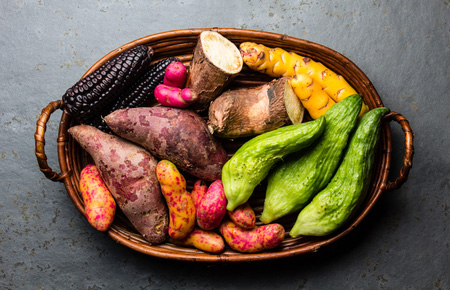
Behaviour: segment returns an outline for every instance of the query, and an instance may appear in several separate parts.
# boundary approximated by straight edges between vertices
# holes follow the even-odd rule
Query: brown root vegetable
[[[232,138],[253,136],[276,129],[284,125],[301,123],[303,121],[304,109],[298,98],[295,94],[289,81],[289,77],[284,77],[256,87],[241,88],[227,91],[220,95],[211,105],[209,109],[209,114],[208,127],[213,134],[219,137],[226,138]]]
[[[193,105],[193,109],[197,111],[202,111],[207,109],[210,104],[224,89],[231,80],[242,70],[243,62],[239,49],[230,41],[219,33],[212,31],[205,31],[200,34],[194,51],[186,84],[186,88],[191,88],[199,97],[198,101]]]
[[[141,145],[150,151],[156,158],[169,160],[175,164],[177,168],[183,171],[206,181],[213,181],[221,178],[221,171],[223,166],[228,159],[227,153],[222,146],[210,133],[204,119],[194,112],[189,110],[159,106],[161,107],[146,107],[118,110],[105,117],[105,120],[108,125],[117,135]]]
[[[153,244],[159,244],[166,240],[168,229],[168,215],[166,205],[160,190],[159,184],[156,175],[156,170],[157,160],[145,149],[137,145],[116,136],[105,133],[94,127],[86,125],[78,125],[67,130],[79,144],[90,154],[99,170],[102,178],[108,188],[115,199],[119,207],[139,233],[149,242]]]

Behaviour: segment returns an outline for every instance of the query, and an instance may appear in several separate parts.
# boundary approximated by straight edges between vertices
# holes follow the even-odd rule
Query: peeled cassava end
[[[220,34],[216,32],[210,31],[205,31],[200,34],[200,38],[203,45],[204,52],[209,60],[217,67],[230,74],[236,74],[240,72],[243,65],[243,61],[238,48],[231,42]]]
[[[205,31],[200,34],[198,39],[190,66],[189,74],[186,83],[186,87],[190,88],[199,95],[199,99],[193,106],[194,110],[199,111],[203,111],[207,109],[209,105],[225,88],[230,81],[242,70],[243,62],[239,49],[230,41],[219,33],[212,31]]]
[[[292,124],[297,124],[302,122],[304,117],[304,111],[305,109],[298,97],[297,97],[291,84],[289,81],[286,81],[285,84],[284,98],[285,102],[285,106],[287,114]]]

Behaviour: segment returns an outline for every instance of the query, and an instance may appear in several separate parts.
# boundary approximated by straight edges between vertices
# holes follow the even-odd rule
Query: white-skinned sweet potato
[[[94,127],[86,125],[79,125],[67,129],[73,138],[90,154],[99,170],[103,180],[115,199],[119,207],[139,233],[150,243],[157,244],[164,242],[167,238],[168,226],[168,216],[166,204],[162,195],[156,175],[156,169],[157,161],[148,151],[141,147],[117,136],[105,133]]]
[[[211,135],[203,118],[191,110],[158,106],[154,107],[146,107],[118,110],[105,117],[106,122],[113,132],[122,137],[143,146],[159,159],[171,160],[180,170],[190,174],[206,181],[213,181],[221,178],[222,167],[228,159],[227,153],[219,142]]]

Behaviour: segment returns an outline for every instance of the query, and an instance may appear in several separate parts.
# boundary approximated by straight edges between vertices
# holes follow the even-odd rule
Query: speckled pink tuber
[[[174,244],[186,246],[191,246],[203,251],[216,254],[222,252],[225,247],[225,243],[222,237],[218,234],[212,231],[207,231],[196,227],[188,236],[183,239],[179,240],[169,240]]]
[[[232,221],[238,226],[242,228],[247,230],[252,229],[255,227],[256,219],[255,213],[254,211],[248,202],[245,203],[237,207],[236,209],[232,211],[228,211],[228,216],[230,219]]]
[[[226,206],[227,202],[224,191],[223,185],[221,180],[216,180],[209,186],[207,191],[199,201],[196,209],[197,211],[197,223],[199,227],[205,230],[211,230],[217,228],[220,224],[226,213]]]
[[[220,224],[219,230],[228,245],[234,250],[245,253],[254,253],[279,246],[283,240],[285,235],[285,231],[282,225],[274,223],[257,227],[251,230],[245,230],[228,220],[226,220]]]
[[[186,189],[186,180],[173,163],[167,160],[161,160],[157,165],[156,170],[156,174],[161,187],[162,194],[165,198],[169,211],[169,228],[168,232],[170,237],[174,239],[183,239],[191,233],[195,225],[196,209],[189,193]]]
[[[79,185],[85,208],[85,214],[88,221],[93,227],[100,231],[105,231],[110,227],[114,220],[116,209],[116,205],[115,201],[100,175],[99,171],[95,164],[89,164],[81,170]]]

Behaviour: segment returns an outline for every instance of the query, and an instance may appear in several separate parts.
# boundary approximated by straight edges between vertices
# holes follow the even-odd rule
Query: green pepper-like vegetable
[[[343,225],[355,212],[367,193],[370,184],[371,172],[373,166],[376,146],[380,136],[380,126],[382,117],[389,112],[388,108],[383,107],[374,109],[365,114],[360,121],[354,134],[351,139],[343,160],[336,173],[326,188],[317,194],[313,199],[300,213],[290,233],[293,238],[301,235],[323,236],[333,232]]]
[[[255,188],[268,174],[273,165],[289,154],[302,149],[312,144],[323,132],[325,128],[325,119],[322,117],[314,121],[286,126],[260,135],[248,141],[239,148],[233,156],[224,166],[222,170],[222,179],[226,197],[227,197],[227,209],[232,211],[238,206],[246,202],[252,194]]]
[[[338,166],[343,152],[347,144],[349,136],[356,125],[362,104],[362,97],[359,95],[352,95],[335,104],[324,114],[326,121],[326,127],[324,132],[315,145],[307,149],[306,152],[301,151],[287,156],[286,161],[281,163],[274,168],[269,174],[264,207],[260,220],[264,223],[269,223],[281,217],[293,212],[300,211],[311,199],[315,194],[325,187],[332,177]]]

